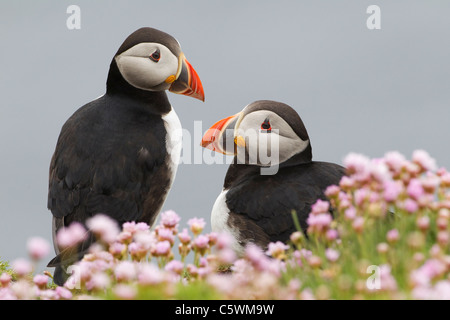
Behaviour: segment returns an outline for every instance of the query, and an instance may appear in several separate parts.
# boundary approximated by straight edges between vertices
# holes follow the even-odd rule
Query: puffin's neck
[[[230,165],[225,178],[224,185],[224,189],[228,189],[235,183],[247,178],[257,175],[261,175],[261,166],[245,164],[241,164],[237,162],[237,158],[236,155],[231,165]],[[278,170],[285,168],[293,167],[299,165],[310,163],[312,162],[312,148],[309,143],[308,146],[304,151],[295,155],[288,160],[280,164],[279,165]]]
[[[106,94],[112,96],[120,96],[133,100],[137,103],[141,104],[145,104],[146,108],[151,108],[153,112],[160,114],[166,114],[171,111],[171,106],[165,91],[149,91],[136,88],[131,85],[122,77],[114,58],[111,64],[107,81],[107,87]]]

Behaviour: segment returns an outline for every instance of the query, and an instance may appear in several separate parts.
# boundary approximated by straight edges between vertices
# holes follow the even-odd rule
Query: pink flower
[[[399,231],[396,229],[391,229],[393,230],[389,230],[386,235],[387,241],[390,243],[394,243],[398,241],[399,239]]]
[[[113,243],[116,239],[119,233],[119,229],[117,223],[113,219],[108,216],[101,214],[99,214],[87,220],[87,225],[90,230],[95,234],[104,242],[109,243]]]
[[[152,251],[153,254],[157,256],[164,256],[168,255],[171,251],[171,245],[169,241],[163,241],[161,242],[157,242]]]
[[[404,203],[404,208],[407,212],[412,213],[416,212],[419,208],[417,202],[411,199],[406,199]]]
[[[193,218],[187,221],[191,231],[196,235],[200,234],[203,230],[205,226],[205,222],[203,218]]]
[[[389,245],[387,243],[383,242],[377,245],[377,252],[381,254],[383,254],[387,253],[389,249]]]
[[[58,299],[63,300],[68,300],[72,299],[72,293],[67,289],[63,287],[58,286],[55,290],[55,292],[57,295]]]
[[[221,263],[225,264],[229,264],[233,263],[236,259],[237,258],[235,253],[234,250],[233,250],[229,248],[224,248],[226,249],[221,249],[218,255],[218,258]]]
[[[424,195],[424,190],[420,181],[419,180],[414,178],[415,179],[411,179],[408,185],[407,190],[408,195],[415,200],[417,200]]]
[[[117,281],[121,282],[123,281],[124,282],[133,280],[136,276],[136,268],[134,263],[129,261],[121,261],[115,266],[114,273],[117,280]]]
[[[332,217],[330,214],[326,213],[321,213],[323,214],[319,214],[313,215],[315,214],[310,214],[307,220],[307,222],[309,226],[313,232],[316,231],[320,232],[326,230],[330,225],[332,221]]]
[[[209,239],[209,245],[212,246],[213,246],[217,243],[219,236],[216,232],[212,232],[207,235]]]
[[[174,212],[176,211],[169,210],[161,213],[161,224],[165,227],[170,229],[171,228],[175,228],[180,221],[182,219]]]
[[[199,235],[198,237],[194,239],[193,245],[193,249],[196,251],[198,251],[201,255],[205,254],[206,251],[209,247],[209,239],[207,236],[203,235]]]
[[[395,279],[392,275],[391,273],[391,269],[389,265],[384,264],[380,266],[380,273],[379,271],[380,277],[380,281],[381,289],[387,291],[393,291],[397,290],[397,284]]]
[[[330,241],[333,241],[337,239],[339,235],[337,230],[333,229],[329,229],[326,233],[326,239]]]
[[[230,248],[234,240],[232,236],[228,233],[220,233],[218,236],[218,238],[216,246],[219,250]]]
[[[399,173],[407,161],[403,155],[396,151],[392,151],[394,152],[389,152],[385,154],[384,159],[385,164],[387,165],[389,169],[395,173]]]
[[[360,233],[362,232],[364,227],[364,223],[365,221],[363,217],[357,217],[353,220],[352,225],[353,229],[358,233]]]
[[[340,181],[339,184],[339,186],[342,190],[347,191],[352,189],[355,185],[355,181],[351,178],[347,176],[343,176]]]
[[[18,276],[21,277],[25,276],[31,273],[33,268],[29,261],[21,258],[20,258],[13,261],[11,266],[15,273],[17,273]]]
[[[50,250],[50,245],[47,240],[44,239],[39,237],[35,237],[28,240],[27,245],[28,252],[30,256],[33,260],[39,260],[43,258],[49,254]]]
[[[344,213],[346,219],[351,220],[355,219],[356,217],[356,210],[353,206],[348,208],[347,208]]]
[[[264,253],[261,248],[253,244],[250,244],[246,246],[245,251],[245,256],[249,261],[256,269],[260,271],[264,271],[267,270],[269,263],[269,259]]]
[[[119,258],[122,256],[126,249],[126,245],[119,242],[115,242],[109,246],[109,251],[114,257]]]
[[[174,237],[172,229],[162,228],[158,228],[157,231],[158,241],[162,241],[166,240],[169,241],[172,246],[175,240],[175,235]]]
[[[100,272],[101,273],[95,273],[91,276],[89,281],[87,282],[86,283],[86,288],[89,290],[104,290],[108,288],[110,286],[111,282],[110,277],[104,273]]]
[[[428,229],[430,225],[430,220],[428,216],[423,216],[418,218],[416,223],[420,230],[424,231]]]
[[[33,282],[42,290],[46,287],[48,282],[50,278],[46,275],[41,274],[37,274],[35,277],[34,275]]]
[[[181,243],[185,245],[189,244],[191,240],[191,236],[188,233],[187,229],[185,228],[184,227],[183,231],[178,234],[178,237]]]
[[[289,246],[280,241],[278,241],[274,243],[273,242],[269,243],[267,252],[265,253],[275,258],[281,258],[285,257],[285,251],[289,249]]]
[[[340,255],[340,253],[336,250],[329,248],[325,250],[325,255],[328,260],[328,261],[333,262],[337,261]]]
[[[435,159],[431,158],[429,154],[426,151],[422,150],[415,150],[413,153],[412,157],[412,161],[418,165],[425,171],[433,171],[437,170],[437,167]]]
[[[9,285],[12,279],[10,275],[8,273],[4,272],[3,272],[0,277],[0,285],[1,283],[2,287],[7,288]]]
[[[386,180],[384,183],[384,190],[383,194],[385,201],[390,202],[392,202],[396,200],[399,196],[403,190],[403,185],[398,181]]]
[[[74,222],[67,227],[60,229],[56,237],[57,244],[61,247],[64,248],[72,247],[80,243],[85,240],[87,236],[87,232],[83,225],[79,223]]]
[[[325,190],[325,194],[328,198],[332,198],[337,197],[340,191],[340,188],[336,185],[332,185],[326,188],[328,189]]]
[[[311,213],[315,214],[328,213],[329,211],[329,203],[326,201],[320,200],[319,198],[311,207]]]
[[[156,285],[161,283],[165,280],[165,276],[163,272],[161,272],[159,268],[152,264],[145,263],[147,264],[140,265],[139,268],[138,279],[138,283],[141,285]]]
[[[177,260],[172,260],[165,266],[165,270],[179,275],[182,275],[184,268],[184,264],[181,262]]]
[[[117,297],[122,300],[132,300],[136,298],[137,292],[136,288],[133,287],[129,285],[123,284],[118,284],[118,285],[114,287],[113,291],[116,297]]]

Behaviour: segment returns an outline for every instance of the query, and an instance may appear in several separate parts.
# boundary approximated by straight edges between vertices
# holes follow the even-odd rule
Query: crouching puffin
[[[167,97],[166,90],[204,100],[203,86],[197,73],[185,57],[177,40],[167,33],[151,28],[141,28],[130,35],[120,47],[111,62],[107,80],[106,93],[101,97],[81,107],[69,118],[62,128],[50,166],[49,180],[48,207],[53,216],[53,238],[57,255],[47,266],[55,267],[54,282],[61,286],[67,277],[66,268],[81,258],[93,241],[91,234],[79,247],[62,250],[56,243],[55,238],[58,231],[74,222],[84,223],[89,218],[99,213],[106,214],[121,224],[128,221],[138,221],[153,225],[170,189],[176,173],[181,150],[181,124]]]
[[[235,156],[234,162],[230,165],[225,178],[223,190],[216,200],[211,213],[212,229],[217,232],[225,232],[231,234],[234,239],[233,248],[240,255],[249,242],[264,248],[271,242],[279,241],[286,242],[292,233],[296,231],[291,212],[295,210],[303,231],[306,232],[307,226],[306,221],[312,205],[319,199],[326,200],[324,193],[327,186],[338,184],[346,169],[334,163],[312,161],[312,149],[307,131],[300,117],[294,109],[287,105],[279,102],[265,100],[254,102],[245,107],[242,112],[219,121],[206,132],[202,140],[202,146],[221,153]]]

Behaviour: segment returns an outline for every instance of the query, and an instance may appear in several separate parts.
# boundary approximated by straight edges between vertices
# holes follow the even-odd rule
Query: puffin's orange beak
[[[233,152],[225,150],[226,142],[221,138],[227,129],[234,129],[235,122],[239,117],[241,113],[222,119],[217,122],[207,130],[202,139],[201,144],[202,147],[224,154],[230,155],[234,155],[234,149]]]
[[[205,102],[205,97],[202,83],[197,73],[190,63],[185,58],[184,54],[181,54],[179,60],[179,66],[176,78],[174,76],[174,81],[169,89],[169,91],[179,94],[187,95]]]

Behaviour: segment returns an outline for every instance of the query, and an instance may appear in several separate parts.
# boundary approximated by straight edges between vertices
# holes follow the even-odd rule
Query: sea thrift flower
[[[417,226],[418,226],[420,230],[425,231],[429,228],[430,224],[430,218],[427,216],[422,216],[417,219]]]
[[[33,260],[40,260],[49,254],[50,250],[50,245],[47,240],[44,239],[39,237],[35,237],[28,240],[27,245],[28,252],[30,256]]]
[[[0,283],[2,286],[2,287],[6,288],[8,287],[10,283],[12,278],[11,277],[8,273],[4,272],[3,272],[0,277]]]
[[[293,233],[292,233],[290,237],[291,242],[295,245],[298,246],[303,242],[304,238],[304,236],[302,232],[301,231],[297,231]]]
[[[307,220],[308,226],[309,224],[308,231],[308,232],[319,233],[326,231],[329,227],[332,221],[332,217],[330,214],[326,213],[323,213],[319,214],[310,214]]]
[[[119,229],[117,223],[111,218],[103,214],[99,214],[87,220],[87,225],[90,230],[99,237],[101,241],[108,243],[112,243],[116,241],[116,238],[119,233]]]
[[[343,161],[344,165],[347,169],[348,174],[354,179],[359,182],[367,181],[370,176],[369,166],[370,168],[370,160],[366,157],[360,154],[351,153],[345,157]]]
[[[21,258],[17,259],[12,262],[12,267],[15,273],[20,277],[26,276],[27,275],[31,273],[33,268],[29,261]]]
[[[206,251],[209,247],[209,239],[207,236],[203,235],[199,235],[196,239],[194,239],[193,245],[193,249],[198,252],[203,256],[206,252]]]
[[[209,240],[209,246],[211,247],[215,245],[217,243],[219,236],[216,232],[212,232],[207,235]]]
[[[56,293],[58,297],[58,299],[63,300],[68,300],[72,299],[72,293],[70,291],[63,287],[57,287],[55,290]]]
[[[49,278],[47,275],[39,274],[35,276],[34,275],[33,281],[41,290],[45,289],[49,280]]]
[[[364,226],[364,222],[365,222],[363,217],[356,217],[352,223],[353,230],[358,233],[361,233],[363,230]]]
[[[435,160],[432,158],[430,156],[426,151],[422,150],[416,150],[415,152],[414,150],[412,157],[412,161],[421,167],[423,171],[433,171],[437,170],[437,166]]]
[[[56,239],[58,246],[65,248],[72,247],[84,241],[87,237],[87,232],[81,223],[74,222],[67,227],[60,229],[57,234]]]
[[[391,273],[391,269],[389,265],[384,264],[380,266],[380,280],[381,290],[389,291],[393,291],[397,290],[397,284],[395,279],[392,275]]]
[[[184,268],[184,264],[181,262],[177,260],[172,260],[165,266],[165,270],[179,275],[182,275]]]
[[[408,195],[412,198],[416,200],[420,199],[424,194],[424,190],[421,183],[418,179],[411,179],[408,185],[407,190]]]
[[[329,229],[326,233],[326,239],[329,241],[333,241],[337,239],[339,235],[337,230],[333,229]]]
[[[325,255],[328,261],[332,262],[336,262],[338,259],[340,255],[340,253],[336,250],[329,248],[325,250]]]
[[[389,230],[386,235],[386,238],[389,243],[394,243],[398,241],[399,239],[399,231],[396,229],[391,229],[393,230]]]
[[[344,213],[346,219],[351,220],[355,219],[356,217],[356,210],[353,206],[348,208],[347,208]]]
[[[398,181],[386,180],[384,183],[384,190],[383,194],[385,201],[390,202],[394,202],[399,196],[403,190],[403,184]]]
[[[377,245],[377,252],[381,254],[383,254],[387,253],[389,249],[389,245],[387,243],[383,242]]]
[[[171,251],[171,245],[169,241],[164,241],[156,243],[156,244],[152,250],[152,254],[153,254],[156,256],[168,256]]]
[[[308,258],[308,264],[313,268],[318,268],[322,265],[322,261],[320,257],[314,255]]]
[[[311,213],[314,214],[328,213],[329,211],[329,203],[326,201],[320,200],[319,198],[311,207]],[[342,177],[345,178],[345,177],[346,176]]]
[[[285,251],[289,249],[289,246],[280,241],[275,242],[277,243],[269,243],[267,252],[265,253],[267,254],[273,257],[273,258],[280,259],[280,260],[286,258],[286,256]]]
[[[116,266],[114,270],[114,274],[118,282],[124,281],[124,282],[133,280],[136,276],[136,269],[134,263],[129,261],[120,261]]]
[[[173,245],[175,240],[175,235],[174,237],[173,232],[171,229],[163,228],[159,228],[158,227],[157,232],[158,241],[162,241],[166,240],[170,242],[171,245]]]
[[[181,219],[175,212],[176,211],[169,210],[168,211],[162,212],[161,215],[161,224],[166,228],[172,229],[170,228],[176,228]]]
[[[136,298],[137,292],[136,288],[133,287],[129,285],[123,284],[118,284],[118,285],[114,287],[113,291],[114,293],[119,299],[124,300],[132,300]]]
[[[103,273],[99,272],[101,273],[96,273],[91,276],[89,281],[87,282],[86,283],[86,288],[89,290],[104,290],[108,288],[110,286],[111,282],[110,278],[107,274]]]
[[[187,229],[185,228],[183,231],[178,234],[178,237],[181,243],[185,245],[189,244],[191,240],[191,236],[188,233]]]
[[[332,198],[337,197],[340,191],[340,189],[339,187],[335,185],[330,185],[332,186],[327,187],[325,191],[325,195],[329,198]]]
[[[412,213],[416,212],[419,208],[417,202],[411,199],[406,199],[404,203],[404,208],[407,212]]]
[[[191,231],[196,235],[200,234],[203,230],[205,226],[205,222],[203,218],[193,218],[188,221],[188,225],[189,225]]]
[[[406,161],[405,157],[403,155],[396,151],[385,153],[384,160],[385,163],[391,171],[395,174],[397,174],[401,171],[403,166],[405,165]]]
[[[138,283],[141,285],[147,286],[152,285],[156,285],[161,283],[165,280],[165,276],[163,272],[161,272],[159,268],[152,264],[147,263],[139,266],[138,279]]]
[[[115,242],[109,246],[109,252],[116,258],[120,258],[125,252],[127,247],[125,246],[127,245],[117,242]]]

